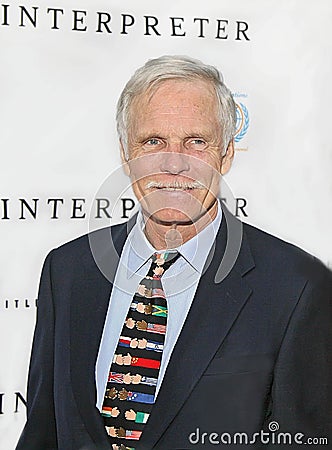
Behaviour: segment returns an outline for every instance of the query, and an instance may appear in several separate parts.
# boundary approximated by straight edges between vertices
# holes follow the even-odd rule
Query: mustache
[[[159,189],[177,189],[181,190],[200,189],[205,189],[205,186],[200,182],[196,180],[194,181],[181,181],[163,182],[151,181],[146,184],[146,189],[156,188]]]

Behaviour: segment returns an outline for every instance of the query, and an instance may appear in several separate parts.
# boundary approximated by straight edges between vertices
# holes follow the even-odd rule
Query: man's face
[[[204,81],[169,80],[163,82],[152,91],[138,96],[132,104],[128,136],[129,159],[128,166],[135,194],[141,205],[145,215],[156,221],[166,224],[195,222],[206,213],[216,207],[216,198],[218,194],[220,175],[223,171],[222,166],[222,130],[218,119],[217,100],[212,86]]]

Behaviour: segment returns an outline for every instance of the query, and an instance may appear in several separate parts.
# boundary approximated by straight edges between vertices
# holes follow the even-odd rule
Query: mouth
[[[204,186],[199,181],[187,182],[174,182],[170,183],[154,182],[152,181],[148,183],[147,182],[146,189],[153,189],[163,191],[189,191],[197,189],[204,189]]]
[[[187,188],[171,187],[157,187],[154,189],[164,191],[189,191],[194,189],[196,188]]]

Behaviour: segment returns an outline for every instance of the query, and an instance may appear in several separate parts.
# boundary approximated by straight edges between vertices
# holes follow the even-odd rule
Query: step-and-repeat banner
[[[152,0],[26,0],[17,1],[7,0],[0,3],[0,81],[1,91],[0,114],[0,143],[1,153],[0,176],[0,226],[1,230],[0,273],[0,449],[13,450],[24,423],[27,370],[36,312],[36,297],[41,266],[44,258],[50,249],[88,231],[93,221],[93,228],[126,220],[136,204],[130,190],[121,191],[118,181],[120,159],[114,119],[116,103],[120,92],[135,69],[148,59],[165,54],[189,55],[220,68],[237,104],[236,156],[233,167],[226,179],[231,194],[230,208],[238,217],[300,246],[331,265],[332,257],[330,232],[332,187],[331,80],[332,71],[330,25],[332,6],[330,0],[316,2],[248,0],[156,2]],[[105,180],[111,180],[103,190]]]

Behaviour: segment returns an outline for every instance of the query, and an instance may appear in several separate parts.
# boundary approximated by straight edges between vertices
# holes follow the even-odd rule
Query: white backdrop
[[[330,232],[332,184],[332,160],[330,110],[332,102],[331,73],[332,67],[330,29],[332,6],[330,0],[316,2],[247,0],[156,2],[152,0],[80,0],[8,1],[0,5],[1,96],[0,109],[1,187],[0,191],[1,263],[0,280],[0,448],[6,450],[14,448],[25,419],[24,401],[28,361],[36,310],[35,303],[41,265],[46,254],[51,248],[88,231],[90,207],[96,216],[96,193],[105,179],[120,164],[114,117],[116,101],[122,88],[135,69],[149,58],[167,54],[187,54],[217,66],[234,94],[241,116],[235,162],[227,181],[243,210],[238,210],[239,217],[300,246],[331,265],[332,255]],[[120,207],[113,218],[112,224],[123,220]]]

